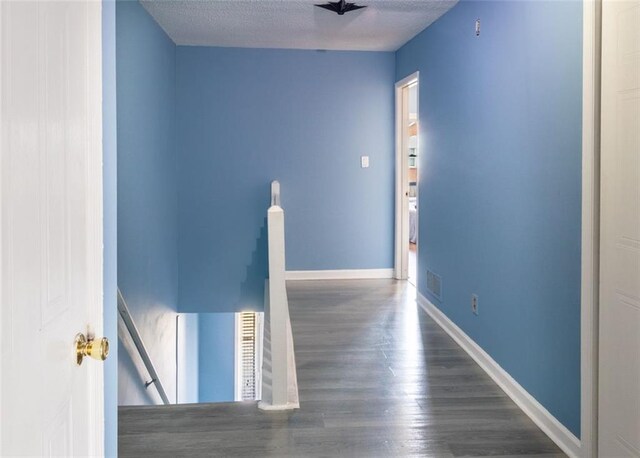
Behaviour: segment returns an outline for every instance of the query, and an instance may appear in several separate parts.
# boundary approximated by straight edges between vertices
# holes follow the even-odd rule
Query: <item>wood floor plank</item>
[[[415,289],[407,283],[388,280],[291,282],[287,284],[295,348],[300,396],[300,409],[292,412],[265,412],[258,409],[256,403],[202,404],[171,406],[121,407],[119,411],[119,455],[123,457],[375,457],[439,457],[476,456],[557,458],[565,455],[502,391],[467,354],[414,303]]]

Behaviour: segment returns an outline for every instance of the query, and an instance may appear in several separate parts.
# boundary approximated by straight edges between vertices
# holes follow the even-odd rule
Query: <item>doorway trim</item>
[[[404,160],[403,151],[402,119],[403,97],[403,88],[414,83],[417,84],[418,97],[417,110],[419,120],[419,72],[416,71],[395,84],[395,184],[395,218],[394,225],[395,229],[394,256],[394,278],[400,280],[406,280],[408,276],[409,225],[408,202],[407,196],[409,191],[408,180],[408,160]],[[417,202],[419,198],[419,177],[416,186]],[[418,151],[420,151],[420,138],[418,134]],[[418,228],[419,212],[416,219],[416,225]],[[416,270],[418,269],[416,261]]]
[[[601,0],[588,0],[583,3],[583,87],[582,152],[582,218],[581,301],[581,454],[583,458],[597,457],[598,445],[598,347],[599,325],[599,297],[600,207],[600,72],[601,50],[601,16],[602,4]]]
[[[2,280],[3,276],[3,264],[1,260],[3,259],[3,223],[3,211],[0,205],[0,298],[3,298],[3,289],[4,285]],[[4,356],[4,351],[3,344],[4,340],[3,335],[3,316],[6,313],[0,305],[0,356]],[[2,59],[0,55],[0,106],[3,106]],[[2,387],[3,383],[2,366],[2,361],[0,361],[0,413],[2,410]],[[0,137],[0,177],[2,176],[3,164],[3,153],[2,155],[3,143]],[[2,36],[3,30],[2,24],[3,10],[2,5],[0,5],[0,37]],[[0,421],[0,453],[3,449],[2,443],[2,438],[4,435],[2,425]],[[1,137],[3,123],[2,114],[4,110],[0,109],[0,135]],[[0,192],[2,188],[0,185]]]

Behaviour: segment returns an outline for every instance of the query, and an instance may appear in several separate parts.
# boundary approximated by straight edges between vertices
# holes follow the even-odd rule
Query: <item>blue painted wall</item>
[[[420,201],[419,289],[474,340],[575,435],[580,434],[580,310],[582,2],[470,2],[462,2],[398,51],[396,79],[420,70]],[[427,293],[424,273],[428,267],[443,277],[443,302]],[[479,317],[470,312],[471,293],[479,294]],[[481,18],[481,37],[474,36],[475,19]]]
[[[104,334],[109,340],[111,345],[109,358],[104,362],[104,372],[105,456],[109,458],[117,457],[117,363],[118,359],[117,348],[117,202],[117,127],[116,86],[116,43],[115,0],[102,0],[102,36],[103,122],[103,230],[104,256],[103,260],[104,316]]]
[[[138,2],[118,1],[116,5],[117,52],[118,212],[118,282],[170,399],[175,401],[176,387],[176,317],[178,298],[177,193],[175,143],[175,45]],[[136,370],[137,355],[133,355],[121,345],[119,352],[119,404],[139,404],[150,403],[151,390],[144,390],[144,378]]]
[[[390,268],[393,264],[394,123],[394,53],[337,52],[190,47],[178,46],[177,51],[177,138],[179,162],[180,310],[186,312],[225,311],[262,308],[264,279],[266,274],[266,246],[265,219],[272,179],[280,180],[286,217],[287,269],[293,270]],[[360,155],[370,155],[370,169],[360,169]]]
[[[235,383],[234,379],[235,355],[235,313],[200,313],[199,321],[199,402],[223,402],[234,401]]]
[[[177,343],[177,375],[178,379],[177,398],[177,403],[195,403],[199,402],[199,324],[199,314],[186,313],[188,314],[178,314]]]

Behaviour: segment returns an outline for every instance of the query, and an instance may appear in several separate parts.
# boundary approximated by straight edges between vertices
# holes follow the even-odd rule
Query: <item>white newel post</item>
[[[288,306],[286,292],[285,271],[284,213],[281,207],[274,205],[268,209],[269,280],[270,321],[271,329],[272,384],[272,406],[285,406],[288,401],[288,357],[287,338]]]

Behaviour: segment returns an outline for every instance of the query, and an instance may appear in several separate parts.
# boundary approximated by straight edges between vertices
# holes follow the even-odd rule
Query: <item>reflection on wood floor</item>
[[[415,287],[417,287],[417,244],[409,243],[408,264],[408,279],[409,283]]]
[[[521,456],[554,457],[564,455],[517,407],[456,343],[447,336],[414,302],[415,290],[409,283],[389,280],[288,282],[300,395],[300,409],[292,412],[264,412],[258,410],[255,403],[234,403],[120,408],[119,427],[119,455],[123,457],[193,457],[197,456],[246,457],[382,457]]]

